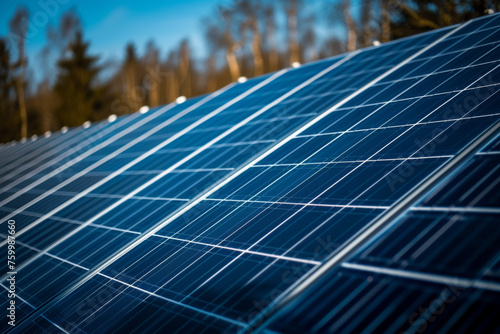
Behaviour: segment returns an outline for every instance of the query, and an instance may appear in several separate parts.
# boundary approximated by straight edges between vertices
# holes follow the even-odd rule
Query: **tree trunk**
[[[297,19],[298,13],[298,0],[290,0],[288,11],[288,26],[290,55],[290,64],[300,61],[300,48],[298,42],[298,30],[297,25],[298,17]]]
[[[216,74],[216,60],[215,55],[211,54],[208,58],[207,60],[206,81],[206,92],[212,92],[216,90],[217,89]]]
[[[167,78],[167,86],[166,84],[167,93],[166,91],[167,102],[172,102],[177,98],[179,94],[178,81],[177,77],[174,71],[171,68],[170,73],[170,74]]]
[[[372,24],[372,7],[371,9],[372,0],[363,0],[361,8],[362,11],[361,16],[361,27],[362,29],[360,39],[360,43],[362,47],[365,47],[371,45],[373,36],[371,22]]]
[[[137,98],[134,89],[135,91],[136,85],[135,72],[135,68],[134,64],[130,64],[127,66],[126,77],[126,89],[127,103],[130,107],[132,109],[131,112],[134,112],[138,110],[140,106],[138,105],[140,104]]]
[[[343,12],[346,24],[347,32],[347,51],[350,52],[356,50],[357,33],[356,29],[356,25],[353,18],[352,18],[350,10],[351,9],[350,0],[344,0],[343,7]]]
[[[277,49],[276,36],[276,26],[274,14],[274,9],[273,11],[272,7],[267,10],[266,15],[266,37],[268,48],[268,57],[269,67],[268,71],[271,72],[278,70],[279,62],[279,57]]]
[[[22,60],[21,65],[21,75],[17,78],[16,83],[18,99],[20,119],[21,121],[21,138],[27,138],[28,134],[27,127],[27,114],[25,102],[24,91],[24,74],[25,62],[26,61]]]
[[[159,85],[158,82],[154,81],[155,82],[152,81],[149,86],[149,92],[148,90],[149,98],[149,106],[151,107],[155,107],[159,105],[159,98],[158,89]]]
[[[24,82],[25,70],[26,66],[25,49],[26,35],[28,27],[28,11],[23,7],[18,7],[13,17],[9,23],[10,30],[17,38],[16,45],[18,53],[18,61],[14,68],[19,67],[20,74],[15,79],[15,83],[17,94],[21,127],[21,138],[27,138],[27,114],[25,102]]]
[[[258,26],[255,16],[252,21],[252,33],[253,37],[251,45],[252,55],[253,53],[254,65],[254,75],[257,76],[263,74],[264,71],[263,66],[263,59],[261,51],[261,45],[262,41],[259,30],[258,31]]]
[[[233,48],[229,47],[226,51],[226,58],[232,82],[236,81],[240,76],[240,71],[238,62],[234,52]]]
[[[389,6],[388,1],[385,0],[381,0],[381,31],[380,42],[384,43],[389,41],[391,32],[390,29],[390,17]]]
[[[180,89],[180,95],[185,95],[183,96],[191,97],[192,93],[191,81],[190,56],[189,47],[186,40],[181,43],[179,67],[179,75],[180,83],[179,81]]]
[[[53,102],[55,98],[48,79],[46,79],[38,86],[37,97],[36,99],[39,104],[41,121],[42,130],[44,133],[51,130],[52,124],[52,112],[54,109],[54,104]]]

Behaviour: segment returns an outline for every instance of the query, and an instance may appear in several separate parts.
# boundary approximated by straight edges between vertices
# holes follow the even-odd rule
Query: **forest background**
[[[27,8],[19,5],[8,23],[9,31],[5,36],[0,36],[0,143],[54,132],[64,126],[78,126],[87,121],[96,122],[112,114],[121,115],[135,112],[143,106],[156,107],[173,101],[180,96],[191,97],[210,93],[244,76],[249,78],[278,70],[299,63],[305,63],[342,53],[454,24],[500,10],[500,4],[495,1],[477,0],[280,0],[227,0],[215,4],[211,13],[200,21],[200,32],[206,43],[207,57],[195,55],[189,39],[184,39],[175,49],[163,50],[153,39],[141,50],[132,41],[123,48],[123,57],[118,61],[111,61],[89,51],[91,41],[86,39],[78,12],[74,8],[64,12],[56,25],[46,24],[45,31],[47,44],[37,56],[45,66],[34,68],[40,63],[27,58],[26,48],[33,20]]]

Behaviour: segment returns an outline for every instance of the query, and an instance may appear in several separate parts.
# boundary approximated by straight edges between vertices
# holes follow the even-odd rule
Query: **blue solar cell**
[[[109,225],[118,225],[133,228],[134,226],[130,216],[116,215],[123,210],[119,207],[114,213],[106,214],[102,217],[95,219],[95,215],[103,212],[101,205],[109,207],[109,202],[116,202],[119,198],[110,198],[103,201],[98,198],[94,198],[91,196],[83,196],[72,205],[66,207],[58,212],[59,219],[72,219],[79,217],[85,221],[89,216],[93,216],[95,221],[96,220],[104,226]],[[174,174],[174,179],[166,183],[167,187],[163,187],[159,183],[157,189],[162,192],[158,194],[150,191],[144,195],[148,196],[171,195],[164,191],[168,190],[177,196],[187,195],[194,196],[204,188],[207,185],[216,181],[218,177],[223,176],[215,174],[219,171],[212,171],[205,177],[200,180],[199,178],[203,172],[194,171],[196,172],[189,174],[184,173]],[[57,249],[62,249],[61,253],[67,251],[72,252],[74,249],[83,248],[77,245],[85,240],[92,240],[94,238],[88,238],[87,234],[90,232],[86,229],[80,233],[80,228],[73,230],[70,236],[59,240],[56,244],[60,245],[55,248],[52,246],[49,247],[54,248],[52,252],[47,254],[58,256],[53,254]],[[108,196],[117,191],[111,190],[116,188],[120,192],[127,192],[126,188],[121,185],[124,181],[118,178],[112,182],[105,184],[108,189],[101,189],[99,187],[95,193],[104,194]],[[203,142],[207,141],[207,132],[200,132],[202,136],[188,137],[198,140],[198,142],[182,142],[183,146],[199,145]],[[106,247],[106,249],[101,252],[98,259],[101,260],[112,254],[116,249],[113,247]],[[143,230],[149,228],[154,223],[158,222],[162,217],[155,217],[155,219],[142,225],[139,229]],[[42,270],[43,266],[36,261],[27,266],[34,269],[34,271]],[[83,260],[77,257],[72,259],[75,262],[67,261],[76,265],[89,265],[88,261],[85,263],[78,262]],[[304,75],[310,75],[315,74],[307,71],[307,66],[305,71],[298,71],[299,77]],[[168,214],[167,207],[162,205],[161,210],[161,214],[164,215]],[[40,220],[34,222],[35,225],[40,223],[40,227],[44,225],[44,229],[50,228],[39,219]],[[95,248],[98,241],[95,240],[89,243],[88,241],[86,243]],[[171,210],[179,207],[179,202],[174,202],[175,206],[170,205]],[[113,220],[109,221],[103,221],[104,216],[113,217]],[[186,175],[192,175],[192,178],[197,180],[194,183],[190,178],[186,178]],[[329,62],[319,65],[324,68],[329,65]],[[184,149],[184,152],[180,152],[178,153],[186,155],[190,153]],[[71,280],[67,280],[61,287],[71,283]],[[233,123],[235,122],[234,116],[232,120],[226,117],[224,118]],[[221,132],[213,131],[208,133],[209,134],[213,133],[214,136]],[[157,165],[159,166],[156,168],[165,169],[165,165]],[[281,133],[288,130],[284,127],[280,129]],[[103,170],[95,168],[96,172],[102,173]],[[89,264],[92,265],[96,265],[98,261],[96,260]],[[176,157],[169,154],[169,158],[172,159]],[[153,198],[156,202],[163,199]],[[172,149],[177,149],[173,144]],[[120,163],[115,166],[120,168]],[[131,186],[126,180],[127,186]],[[67,187],[71,190],[71,184]],[[252,112],[251,109],[245,112]],[[130,158],[135,158],[132,154]],[[244,161],[249,157],[244,157]],[[95,207],[91,204],[95,202]],[[233,155],[232,160],[236,159]],[[274,94],[280,94],[279,91]],[[241,116],[245,116],[243,112]],[[125,177],[125,179],[129,179],[129,177]],[[79,182],[78,178],[75,182]],[[186,183],[186,187],[182,185]],[[189,188],[190,192],[186,192]],[[223,171],[227,174],[228,171]],[[139,194],[139,197],[144,197]],[[133,179],[129,181],[134,182]],[[152,160],[156,163],[159,162]],[[121,163],[123,166],[124,162]]]
[[[71,135],[76,131],[71,131],[65,134],[58,133],[54,135],[55,141],[48,143],[51,149],[49,157],[43,160],[37,159],[33,159],[16,169],[15,174],[9,173],[1,178],[5,181],[0,184],[3,190],[11,188],[15,186],[21,189],[28,185],[41,175],[53,172],[56,167],[60,167],[64,164],[69,162],[74,158],[87,153],[91,149],[95,149],[98,145],[102,144],[109,139],[121,129],[128,126],[133,122],[138,120],[138,114],[125,117],[121,117],[111,124],[106,121],[86,129],[82,129],[78,130],[76,135]],[[32,158],[28,154],[27,157]]]
[[[345,269],[340,269],[321,279],[321,283],[316,286],[313,294],[301,297],[300,302],[286,308],[286,312],[258,332],[263,333],[325,333],[370,331],[368,332],[412,332],[424,329],[433,332],[473,332],[477,331],[492,332],[497,331],[500,325],[497,313],[500,309],[499,296],[498,292],[488,292],[472,288],[467,288],[435,283],[424,282],[401,278],[395,278],[388,275]]]
[[[351,92],[348,87],[353,87],[353,89],[360,87],[359,85],[366,83],[379,73],[383,73],[384,70],[382,69],[379,71],[375,70],[371,72],[366,72],[370,75],[360,76],[353,76],[353,71],[351,66],[347,65],[341,68],[350,75],[338,80],[343,80],[342,82],[346,84],[343,87],[343,91],[341,94],[340,92],[332,95],[333,99],[330,100],[330,105],[335,103],[335,102],[340,100],[343,96],[347,96]],[[190,249],[183,245],[187,242],[188,246],[194,243],[189,239],[180,244],[176,246],[172,246],[173,240],[168,238],[171,237],[166,235],[167,239],[164,237],[161,238],[169,241],[167,242],[163,240],[162,242],[180,251],[184,249]],[[286,261],[284,260],[277,260],[279,259],[272,260],[273,258],[272,256],[270,261],[271,261],[262,266],[257,272],[252,272],[255,274],[260,271],[264,271],[268,270],[268,268],[272,267],[277,269],[280,265],[281,261]],[[361,54],[357,62],[352,61],[352,64],[356,64],[364,61],[368,65],[373,60],[369,56],[372,51],[367,51],[366,54]],[[247,308],[252,305],[242,304],[241,304],[242,310],[241,308],[242,313],[245,317],[248,316],[248,312],[253,308]],[[222,269],[228,266],[237,268],[238,264],[232,264],[235,263],[234,261],[231,261],[225,264],[223,261],[219,268]],[[320,112],[325,105],[323,96],[318,96],[317,101],[320,101],[319,106],[317,110]],[[336,74],[342,74],[343,71],[339,69],[335,69],[335,70],[329,73],[335,82],[336,79]],[[300,93],[297,97],[301,96],[300,94],[313,94],[312,89],[317,87],[310,88],[312,87],[308,86],[307,88],[300,92]],[[210,261],[202,261],[199,262],[205,266],[211,266]],[[301,107],[302,108],[307,105],[312,106],[316,105],[312,102],[315,101],[311,99],[311,101]],[[254,282],[258,285],[266,284],[260,279]],[[244,290],[238,289],[233,293],[245,294]],[[195,277],[199,274],[195,274],[193,271],[190,275],[186,276],[186,279],[191,276]],[[225,255],[221,257],[226,261],[229,255]],[[175,295],[175,294],[171,296],[172,298],[177,297],[178,299],[180,295]],[[366,213],[368,217],[370,216],[369,211],[371,210],[367,210]],[[345,235],[346,241],[349,237],[349,234]],[[149,282],[149,284],[159,284],[157,281],[153,283]],[[241,240],[242,238],[241,236],[234,241]],[[315,262],[311,263],[313,264],[307,264],[310,268]],[[362,69],[365,71],[368,70],[366,66]],[[266,255],[263,259],[267,259],[270,256]],[[273,268],[273,275],[277,272]],[[389,54],[387,59],[394,55]],[[241,256],[236,256],[237,259],[241,259]],[[212,247],[205,245],[199,245],[205,247]],[[410,50],[409,53],[410,54],[415,51]],[[297,211],[291,214],[295,216]],[[125,258],[121,257],[120,259],[128,259],[129,257]],[[231,275],[228,274],[231,279],[234,280]],[[151,286],[146,285],[149,290]],[[142,284],[142,281],[139,281],[138,284]],[[213,125],[207,123],[210,127]],[[267,225],[271,228],[272,228],[272,225]],[[204,304],[202,310],[206,307]],[[278,265],[275,261],[279,261]],[[198,245],[197,242],[193,244]],[[312,247],[308,245],[309,249]],[[232,270],[227,273],[233,272]],[[336,82],[335,85],[339,85]],[[208,245],[212,245],[209,242]],[[231,316],[235,316],[233,313]],[[268,272],[266,275],[269,276]],[[225,247],[221,249],[226,249]],[[244,307],[243,305],[248,305]],[[236,263],[240,262],[239,260]],[[306,246],[303,247],[307,248]]]
[[[468,314],[472,302],[480,308],[499,309],[491,280],[499,277],[500,260],[491,245],[497,244],[499,236],[494,229],[494,206],[487,212],[463,212],[457,229],[443,230],[459,211],[435,211],[435,206],[448,206],[473,200],[482,205],[498,201],[485,184],[496,182],[495,154],[478,153],[462,173],[462,181],[443,181],[434,198],[442,202],[427,209],[425,200],[403,212],[405,219],[389,216],[405,199],[424,195],[422,188],[431,178],[460,159],[463,152],[477,144],[498,120],[498,72],[496,23],[498,15],[447,28],[233,85],[209,98],[191,100],[166,112],[157,110],[150,119],[116,132],[124,135],[92,151],[82,161],[72,160],[73,169],[57,175],[42,176],[24,195],[15,193],[5,199],[4,216],[22,220],[19,231],[30,256],[24,257],[20,273],[29,271],[20,295],[34,306],[34,314],[15,330],[28,333],[35,325],[48,330],[64,328],[89,332],[136,329],[144,331],[167,330],[175,332],[198,329],[217,332],[259,328],[263,331],[312,332],[375,330],[413,330],[415,321],[429,321],[429,314],[418,314],[419,308],[435,301],[451,275],[463,275],[453,286],[470,286],[430,329],[456,329],[459,323],[455,314]],[[309,288],[262,327],[263,321],[304,285]],[[54,275],[59,279],[36,291],[33,281]],[[490,175],[478,184],[478,196],[464,172],[477,181],[478,173]],[[337,264],[309,286],[306,277],[312,277],[332,263]],[[40,237],[58,229],[64,221],[72,226],[46,239]],[[387,217],[386,227],[377,238],[374,226]],[[487,315],[481,325],[491,328],[499,321]],[[450,246],[465,238],[469,239],[451,252]],[[486,238],[483,248],[473,246]],[[478,315],[468,315],[473,323]]]
[[[307,330],[313,333],[318,332],[355,331],[360,329],[378,331],[405,331],[425,328],[436,332],[455,330],[496,332],[500,327],[500,323],[493,312],[499,307],[498,296],[500,277],[500,251],[498,247],[500,240],[497,184],[500,179],[498,153],[495,149],[500,141],[498,136],[487,144],[452,174],[405,212],[389,226],[368,242],[355,254],[339,265],[343,269],[333,269],[326,273],[305,292],[274,317],[271,322],[261,329],[265,334],[268,329],[280,332],[290,332]],[[354,309],[353,301],[363,301],[359,297],[371,294],[380,300],[380,304],[372,299],[359,305],[360,312],[345,318],[346,310]],[[437,296],[421,298],[433,286],[442,292]],[[353,327],[352,323],[361,324],[361,327]],[[350,291],[343,294],[337,291]]]
[[[483,272],[487,270],[490,264],[498,255],[498,249],[494,246],[500,244],[500,233],[497,227],[497,223],[500,216],[486,213],[463,212],[458,217],[456,212],[436,212],[416,211],[408,214],[393,228],[382,236],[376,243],[365,250],[354,260],[356,263],[401,269],[405,270],[456,276],[468,278],[480,278]]]

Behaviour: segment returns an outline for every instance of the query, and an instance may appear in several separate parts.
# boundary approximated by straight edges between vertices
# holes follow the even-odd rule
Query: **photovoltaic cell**
[[[265,332],[329,332],[362,330],[415,331],[424,326],[445,330],[493,328],[498,323],[494,314],[498,307],[496,283],[500,270],[495,227],[496,141],[464,163],[463,152],[480,141],[498,122],[499,15],[492,15],[471,22],[390,43],[237,84],[211,96],[160,109],[137,120],[126,117],[117,124],[91,126],[95,134],[110,130],[107,138],[80,149],[89,153],[81,160],[73,159],[56,173],[35,173],[1,197],[4,220],[13,217],[18,223],[21,264],[19,271],[20,321],[29,316],[15,332],[30,332],[34,330],[99,332],[116,331],[232,332],[257,328]],[[391,219],[377,235],[368,232],[439,173],[453,168],[455,162],[463,167],[431,190],[435,192],[407,208],[398,219]],[[50,159],[31,142],[25,146],[35,159]],[[436,322],[433,313],[419,310],[447,306]],[[445,235],[449,237],[434,247],[431,243]],[[56,277],[40,289],[40,282]],[[452,246],[467,237],[460,248]],[[466,254],[470,260],[458,263]],[[478,313],[483,321],[477,325]]]
[[[496,137],[427,195],[403,214],[352,257],[314,283],[313,287],[284,309],[267,325],[262,327],[262,333],[288,332],[306,332],[317,333],[362,330],[392,332],[415,332],[423,329],[435,332],[496,332],[500,327],[497,312],[500,308],[499,298],[500,286],[499,273],[500,251],[498,247],[500,236],[497,226],[500,215],[498,208],[498,191],[493,190],[500,179],[498,172],[500,165],[498,160],[500,137]],[[359,312],[349,312],[355,308]]]
[[[57,134],[47,139],[43,138],[38,140],[49,148],[44,156],[36,160],[29,154],[20,150],[29,160],[17,168],[12,172],[7,174],[3,174],[1,186],[3,192],[15,189],[21,189],[30,184],[35,179],[52,172],[63,165],[75,158],[88,153],[89,150],[94,150],[107,139],[118,130],[126,126],[130,125],[130,122],[139,121],[140,115],[136,114],[124,117],[120,117],[112,123],[105,121],[96,125],[92,126],[88,129],[71,130],[65,134]],[[47,143],[44,142],[54,137],[55,139]],[[69,135],[76,131],[78,134],[74,136]]]
[[[73,220],[77,217],[85,219],[86,215],[92,216],[94,214],[91,212],[99,212],[100,206],[108,206],[120,198],[108,196],[104,201],[100,198],[96,198],[92,197],[90,198],[86,198],[82,197],[73,207],[70,207],[61,211],[58,216],[58,220],[65,219]],[[157,199],[159,198],[149,198],[150,207],[156,205],[154,209],[153,213],[159,210],[158,204],[160,204],[162,209],[161,214],[166,216],[167,212],[166,209],[168,209],[170,203],[170,209],[174,209],[177,207],[171,205],[170,201],[164,199],[166,198]],[[110,234],[119,229],[115,227],[111,227],[110,232],[106,232],[106,236],[113,239],[113,241],[118,242],[119,245],[120,246],[129,241],[123,234],[119,235],[112,235]],[[40,230],[30,234],[35,236],[42,232],[42,231],[46,231],[52,227],[47,225],[47,221],[41,220],[43,216],[35,223],[39,224]],[[307,75],[311,76],[311,71],[304,67],[304,69],[300,71],[295,71],[295,74],[289,75],[287,80],[294,80],[294,77],[297,77],[297,74],[302,75]],[[106,250],[101,253],[101,257],[105,257],[111,254],[119,248],[118,246],[114,247],[109,246]],[[147,217],[142,217],[142,224],[137,228],[141,230],[147,229],[148,225],[146,225],[147,221],[143,218],[149,218]],[[116,187],[120,192],[119,194],[128,192],[123,189],[123,185],[118,182]],[[93,240],[88,238],[78,235],[75,239],[77,239],[79,243],[85,240]],[[53,203],[55,199],[60,197],[60,195],[55,195],[50,198],[46,199],[48,203]],[[61,246],[53,252],[58,254],[61,248],[63,251],[69,248],[66,246]],[[123,216],[121,220],[116,220],[109,221],[113,224],[117,224],[119,221],[122,225],[127,222],[123,222]],[[327,67],[331,62],[326,62],[323,64],[314,66],[317,68],[323,67]],[[143,202],[147,202],[148,198],[144,196],[138,196],[138,199]],[[129,175],[126,179],[127,179],[127,183],[130,187],[130,181],[134,182],[133,181],[133,176]],[[118,194],[114,190],[110,191],[110,189],[108,186],[107,195],[112,195],[112,193]],[[286,128],[282,128],[275,132],[278,134],[280,130],[282,132],[287,130]],[[80,182],[82,185],[88,184],[88,181],[83,180]],[[241,117],[245,116],[244,110],[240,109]],[[183,173],[179,173],[180,177],[185,179],[186,178]],[[215,177],[216,176],[212,175],[212,179],[208,179],[208,181],[213,182]],[[40,260],[42,267],[46,267],[46,264],[41,260]],[[200,138],[204,141],[208,140],[207,139],[206,135]],[[81,233],[87,234],[91,232],[86,231],[91,229],[90,228]],[[124,206],[119,208],[118,214],[123,210]],[[131,231],[126,231],[135,237],[135,234]],[[281,96],[280,89],[273,94],[280,94]],[[235,122],[234,117],[232,119],[228,119],[228,121]],[[184,199],[178,201],[178,203],[183,204]],[[66,282],[69,284],[72,280],[66,279]],[[172,155],[170,153],[168,158],[172,159]],[[76,193],[77,192],[83,189],[76,189]],[[277,84],[276,89],[281,88]],[[111,184],[104,184],[105,187]],[[128,222],[130,217],[126,217]],[[137,221],[133,223],[137,226]],[[27,296],[31,293],[26,292]],[[201,188],[206,185],[200,185]],[[101,226],[105,227],[106,225],[102,224]],[[53,254],[49,254],[53,256],[58,256]],[[61,200],[63,201],[66,199],[62,198]],[[80,221],[80,225],[84,224]],[[131,228],[134,226],[129,226],[127,227]],[[70,245],[74,245],[70,242],[69,243]],[[187,143],[191,146],[193,144]],[[223,122],[219,122],[220,125]],[[183,145],[187,145],[184,142]],[[185,151],[184,154],[188,154]],[[122,182],[124,180],[118,180]],[[119,244],[121,240],[122,244]],[[51,248],[54,248],[53,244]],[[71,246],[69,249],[73,249]],[[163,165],[161,168],[164,169]],[[178,148],[177,146],[173,148]],[[40,211],[39,209],[35,211]],[[336,60],[331,61],[335,62]],[[82,178],[79,178],[78,181]],[[144,203],[141,204],[144,206]],[[238,89],[241,90],[241,88]],[[255,109],[255,103],[254,106]],[[44,202],[43,201],[38,202]],[[47,275],[47,273],[44,274]]]
[[[364,84],[372,78],[374,74],[370,72],[367,73],[370,73],[363,77],[359,77],[357,80],[353,81],[351,77],[356,76],[357,73],[351,73],[349,76],[345,75],[338,78],[332,74],[333,87],[331,83],[329,88],[334,87],[338,87],[342,86],[342,89],[339,93],[335,94],[329,93],[333,96],[332,104],[341,99],[342,95],[337,95],[340,93],[346,96],[350,91],[346,88],[350,87],[354,87],[353,90],[354,91],[359,87]],[[371,58],[367,55],[363,55],[364,60],[357,60],[363,62],[367,65],[371,60],[373,64],[373,58]],[[351,71],[350,66],[346,65],[342,68],[347,72]],[[311,87],[306,87],[305,91],[311,94]],[[193,244],[192,238],[185,240],[189,244]],[[181,245],[184,249],[185,245],[181,244],[176,247],[182,250]],[[236,259],[241,263],[241,253]],[[324,108],[324,104],[320,104],[319,108]],[[306,263],[310,266],[314,265],[314,260],[313,263]],[[339,69],[335,74],[342,73]],[[388,57],[395,55],[390,53],[389,53]],[[382,72],[386,70],[383,69],[377,70]],[[242,262],[241,266],[245,266],[244,262]],[[248,295],[248,291],[242,295]],[[329,91],[335,93],[335,90],[331,90]],[[299,103],[303,104],[303,101],[299,101]],[[229,280],[233,279],[230,275]],[[311,96],[307,98],[312,100]],[[201,244],[207,247],[207,244]],[[229,247],[221,248],[222,249],[226,249]],[[265,269],[264,265],[261,270]],[[212,244],[208,244],[209,248]],[[268,265],[272,265],[271,261]],[[226,264],[224,262],[221,266]],[[258,285],[261,286],[262,282]],[[423,38],[424,41],[427,38]],[[378,69],[376,68],[376,66],[374,70]],[[363,69],[366,70],[367,68]]]

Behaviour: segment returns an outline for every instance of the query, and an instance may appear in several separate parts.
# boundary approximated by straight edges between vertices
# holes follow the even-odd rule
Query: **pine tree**
[[[57,80],[55,86],[55,90],[60,102],[59,108],[57,108],[56,115],[60,125],[73,126],[80,125],[88,120],[95,121],[96,117],[95,111],[100,102],[99,100],[102,95],[102,89],[96,87],[97,77],[101,68],[96,65],[99,57],[87,55],[89,44],[83,41],[81,32],[77,32],[74,40],[69,46],[70,55],[69,58],[59,60],[57,64],[59,69]]]

